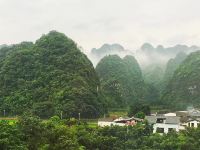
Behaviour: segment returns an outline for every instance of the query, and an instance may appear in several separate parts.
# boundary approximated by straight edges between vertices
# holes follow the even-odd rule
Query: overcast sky
[[[177,44],[200,45],[200,0],[0,0],[0,44],[18,43],[25,40],[34,41],[39,38],[42,34],[47,33],[51,30],[56,30],[64,33],[75,41],[86,50],[89,50],[94,47],[99,47],[104,43],[119,43],[129,49],[134,49],[139,47],[145,42],[149,42],[156,46],[158,44],[162,44],[166,46],[169,46]]]

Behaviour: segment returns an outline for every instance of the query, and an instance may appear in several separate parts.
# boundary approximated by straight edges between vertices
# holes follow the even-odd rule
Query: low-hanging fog
[[[129,50],[125,48],[119,44],[105,44],[103,45],[99,48],[93,48],[90,53],[87,53],[88,56],[92,62],[95,67],[97,64],[104,56],[109,55],[117,54],[118,55],[121,57],[123,57],[127,55],[131,55],[135,57],[140,65],[142,69],[144,69],[153,65],[154,66],[158,66],[162,68],[164,68],[169,59],[174,58],[178,53],[183,52],[187,54],[199,50],[199,47],[197,46],[177,45],[170,47],[165,47],[161,45],[155,46],[154,46],[149,43],[144,43],[142,46],[135,50]]]

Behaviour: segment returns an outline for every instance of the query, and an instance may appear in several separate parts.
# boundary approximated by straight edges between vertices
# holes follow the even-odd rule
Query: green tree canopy
[[[190,54],[180,65],[176,70],[173,75],[171,80],[169,82],[163,93],[162,98],[163,103],[171,108],[177,109],[185,109],[187,106],[194,105],[198,106],[200,101],[200,90],[200,66],[200,51],[198,51]]]
[[[129,103],[134,101],[140,98],[140,99],[144,99],[146,94],[144,81],[143,80],[141,71],[139,65],[136,60],[133,56],[127,56],[122,59],[119,56],[115,55],[110,55],[105,57],[97,64],[96,71],[100,79],[102,91],[106,98],[108,102],[109,107],[116,108],[127,107]]]
[[[63,117],[77,117],[80,112],[82,117],[89,118],[100,116],[107,109],[103,99],[100,97],[101,93],[98,89],[99,85],[100,85],[99,80],[91,63],[86,56],[80,51],[75,42],[70,39],[63,34],[52,30],[48,35],[44,35],[33,44],[33,43],[26,42],[6,48],[0,59],[0,108],[1,112],[5,109],[7,114],[14,115],[20,115],[26,111],[30,111],[44,118],[63,112]]]

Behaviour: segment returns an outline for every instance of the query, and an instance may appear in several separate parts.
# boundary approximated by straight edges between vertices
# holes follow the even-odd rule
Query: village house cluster
[[[160,114],[151,114],[150,116],[146,116],[145,119],[143,119],[132,117],[131,118],[125,117],[126,118],[121,117],[116,119],[110,118],[103,118],[98,120],[98,126],[102,127],[115,125],[122,126],[133,126],[137,124],[138,122],[142,122],[145,120],[147,120],[149,124],[151,124],[153,127],[153,133],[167,133],[174,130],[174,131],[179,132],[180,130],[184,130],[187,127],[193,127],[195,128],[199,126],[200,124],[200,111],[195,109],[190,109],[192,110],[184,111],[177,111],[172,113]]]
[[[143,119],[132,117],[131,118],[125,117],[121,117],[116,119],[112,118],[103,118],[98,120],[98,126],[102,127],[115,125],[122,126],[128,126],[126,125],[133,126],[135,125],[139,122],[143,122]]]

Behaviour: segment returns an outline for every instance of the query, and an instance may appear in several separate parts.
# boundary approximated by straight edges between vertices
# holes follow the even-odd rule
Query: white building
[[[165,114],[163,115],[165,116],[176,116],[176,113],[167,113]]]
[[[188,127],[192,127],[197,128],[200,124],[200,118],[197,118],[193,119],[191,118],[189,119],[185,122],[181,125],[183,125]]]
[[[98,126],[102,127],[115,125],[120,126],[133,126],[137,124],[138,122],[142,122],[143,120],[143,119],[132,117],[130,118],[126,117],[128,118],[124,118],[120,117],[120,118],[113,120],[115,119],[109,118],[103,118],[98,120]]]
[[[111,126],[113,123],[114,119],[112,118],[102,118],[98,120],[98,126],[103,127],[107,126]]]
[[[153,133],[167,133],[173,130],[177,132],[180,130],[183,130],[184,128],[180,123],[180,117],[174,116],[146,116],[145,118],[149,123],[153,125]]]
[[[177,111],[176,114],[177,116],[181,117],[181,121],[183,126],[188,127],[193,127],[195,128],[199,126],[200,124],[200,111],[195,109],[191,109],[188,111]]]

